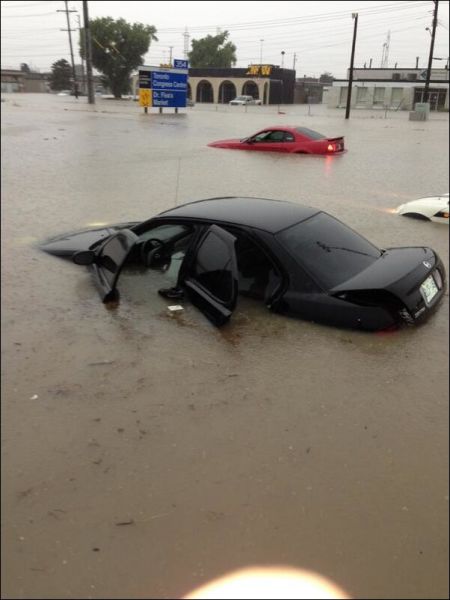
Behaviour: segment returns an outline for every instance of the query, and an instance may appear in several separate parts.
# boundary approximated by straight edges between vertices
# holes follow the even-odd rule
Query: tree
[[[103,80],[110,89],[116,98],[121,98],[122,93],[128,93],[130,86],[130,74],[139,66],[143,64],[143,57],[148,51],[151,41],[157,41],[156,27],[139,23],[130,24],[123,19],[114,20],[110,17],[93,19],[90,24],[92,43],[92,64],[104,76]],[[80,30],[80,54],[85,59],[84,36],[84,31]]]
[[[188,55],[191,67],[195,68],[208,67],[223,67],[228,68],[237,63],[236,54],[236,46],[231,42],[226,42],[229,35],[229,31],[225,31],[214,36],[209,35],[198,40],[192,40],[192,49]]]
[[[61,59],[52,64],[51,73],[49,78],[50,84],[50,88],[55,91],[71,89],[72,83],[72,70],[70,65],[67,60]]]
[[[29,73],[32,71],[27,63],[21,63],[20,67],[20,71],[25,73]]]
[[[327,72],[326,72],[322,74],[319,79],[319,82],[328,85],[326,84],[331,84],[334,80],[335,79],[333,75],[331,73]]]

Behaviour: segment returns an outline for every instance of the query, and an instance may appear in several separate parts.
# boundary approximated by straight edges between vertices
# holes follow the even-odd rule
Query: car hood
[[[126,228],[131,228],[139,222],[129,222],[127,223],[112,224],[102,228],[91,228],[65,233],[48,239],[39,244],[40,249],[50,254],[62,257],[71,258],[75,252],[89,250],[96,246],[110,236],[120,230]]]
[[[242,144],[243,140],[236,138],[237,139],[232,139],[220,140],[209,143],[208,146],[213,147],[226,147],[230,145]]]
[[[408,297],[426,278],[437,263],[437,257],[431,248],[421,247],[405,247],[403,248],[389,248],[371,265],[366,269],[347,281],[333,288],[330,292],[334,294],[345,292],[375,290],[384,290],[392,293],[408,304]]]

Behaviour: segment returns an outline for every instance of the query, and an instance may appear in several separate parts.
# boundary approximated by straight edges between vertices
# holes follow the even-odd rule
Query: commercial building
[[[206,103],[225,104],[239,95],[249,95],[261,100],[263,104],[292,104],[294,100],[295,78],[295,71],[291,69],[285,69],[275,65],[250,65],[246,68],[189,68],[188,87],[188,97],[196,103]],[[132,79],[132,93],[137,95],[138,78],[136,74]]]
[[[250,95],[257,99],[261,99],[262,104],[290,104],[294,103],[295,71],[290,69],[286,69],[273,65],[250,65],[246,68],[190,68],[188,94],[197,103],[207,102],[214,103],[227,103],[238,95]]]
[[[48,79],[48,74],[33,72],[27,72],[19,70],[9,69],[1,69],[1,92],[6,93],[22,92],[27,93],[45,93],[49,91]]]
[[[318,104],[322,103],[323,99],[324,90],[327,86],[317,78],[309,77],[305,76],[302,78],[297,78],[295,84],[294,103],[299,104]]]
[[[351,106],[355,108],[377,109],[375,108],[413,111],[415,103],[423,102],[427,70],[423,68],[395,68],[391,69],[383,68],[355,68],[353,72],[353,78]],[[429,90],[429,100],[431,110],[449,111],[449,71],[445,69],[432,69]],[[348,79],[342,80],[334,80],[327,94],[327,105],[331,108],[342,108],[346,106],[348,89]]]

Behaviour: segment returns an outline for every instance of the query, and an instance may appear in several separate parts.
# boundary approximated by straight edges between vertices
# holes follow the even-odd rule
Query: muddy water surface
[[[2,577],[4,598],[174,598],[216,575],[250,564],[282,564],[310,568],[335,580],[357,598],[447,598],[448,538],[448,297],[426,326],[389,335],[373,335],[336,329],[274,315],[252,301],[241,302],[229,326],[217,331],[188,303],[180,317],[167,316],[167,302],[157,295],[158,282],[146,273],[129,270],[122,275],[120,304],[115,308],[102,306],[87,270],[39,252],[34,245],[45,237],[89,225],[144,219],[184,201],[223,195],[249,195],[286,199],[328,210],[380,246],[430,245],[448,262],[448,227],[399,218],[388,211],[403,201],[448,190],[448,118],[442,115],[425,123],[408,122],[406,112],[388,116],[357,112],[345,123],[342,112],[286,106],[284,116],[265,106],[246,111],[197,106],[184,115],[143,115],[134,103],[101,102],[93,110],[71,98],[16,94],[2,104],[3,161],[2,166],[3,399],[2,406]],[[271,123],[299,123],[332,135],[345,134],[349,153],[333,159],[236,152],[207,148],[209,140],[245,136]]]

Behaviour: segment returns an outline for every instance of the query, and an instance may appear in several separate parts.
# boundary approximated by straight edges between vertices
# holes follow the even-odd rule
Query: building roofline
[[[395,67],[397,68],[389,67],[379,67],[381,68],[373,67],[354,67],[353,70],[359,70],[382,71],[394,71],[403,70],[418,71],[422,71],[427,70],[427,67]],[[448,70],[443,67],[439,68],[434,66],[431,70]]]
[[[421,84],[425,85],[425,80],[418,80],[398,79],[400,80],[392,79],[374,79],[363,78],[359,79],[353,79],[353,83],[362,82],[383,82],[398,83]],[[449,84],[449,79],[445,80],[430,80],[430,84]],[[335,79],[334,82],[347,82],[348,84],[349,79]]]

